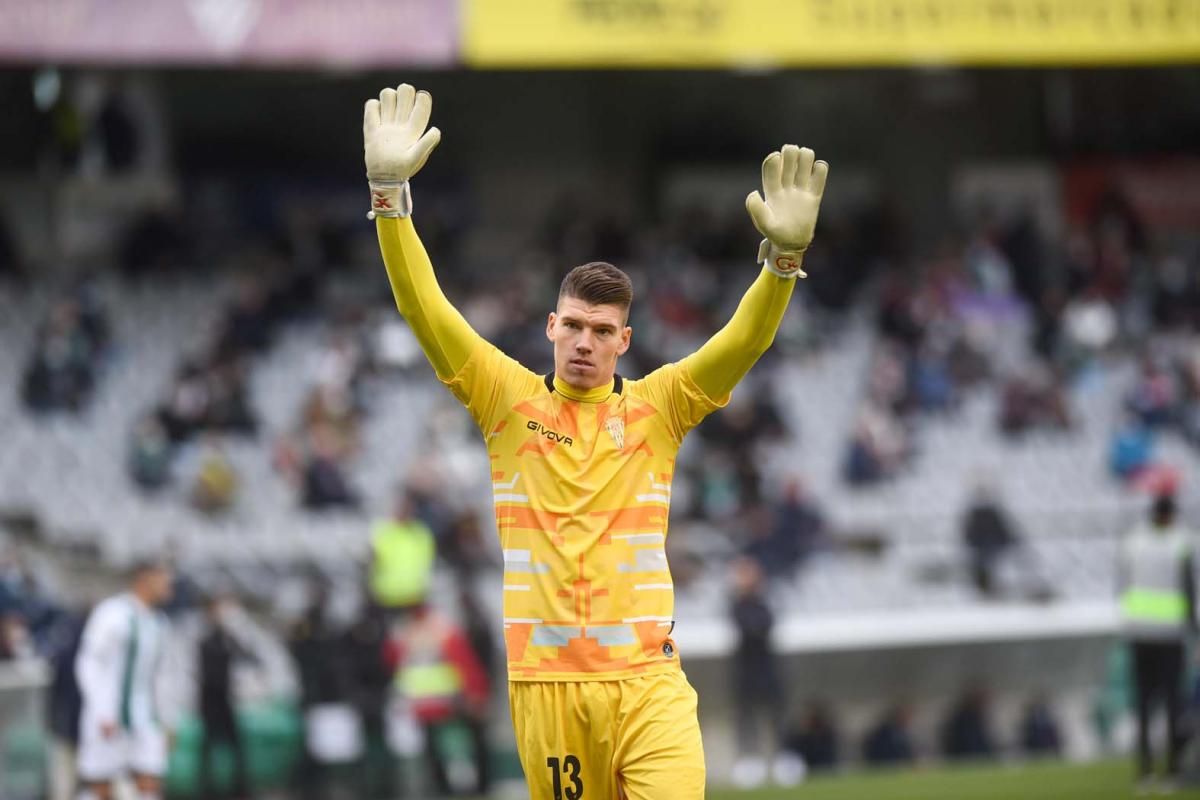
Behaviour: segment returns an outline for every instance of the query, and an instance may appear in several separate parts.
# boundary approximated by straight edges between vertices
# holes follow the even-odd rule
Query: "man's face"
[[[613,378],[618,357],[626,352],[629,347],[632,329],[625,324],[624,313],[620,307],[610,304],[594,305],[577,298],[566,296],[559,298],[557,311],[549,314],[546,335],[554,345],[556,374],[572,387],[584,390],[607,384]]]
[[[173,592],[173,572],[169,568],[160,567],[145,571],[139,578],[140,590],[144,600],[151,606],[159,606],[171,599]]]

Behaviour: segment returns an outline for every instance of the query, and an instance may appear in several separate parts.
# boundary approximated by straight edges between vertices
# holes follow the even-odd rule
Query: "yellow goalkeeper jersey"
[[[491,463],[496,520],[504,557],[504,625],[510,680],[609,680],[679,668],[676,649],[670,635],[673,624],[673,588],[665,550],[675,457],[685,433],[729,398],[711,399],[690,379],[686,361],[664,366],[639,381],[616,378],[605,386],[582,392],[553,377],[536,375],[482,339],[460,372],[445,383],[471,413],[484,435]]]
[[[552,376],[537,376],[478,335],[443,294],[411,219],[378,218],[375,225],[394,298],[440,380],[464,403],[482,432],[490,456],[496,516],[504,559],[504,621],[510,681],[612,680],[678,669],[678,655],[672,639],[673,591],[664,548],[676,454],[685,434],[709,413],[728,402],[730,392],[772,342],[796,283],[762,268],[728,323],[697,351],[638,380],[613,379],[608,385],[580,392]]]

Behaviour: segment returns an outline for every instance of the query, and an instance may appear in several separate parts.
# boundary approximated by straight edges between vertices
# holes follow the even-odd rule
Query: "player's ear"
[[[621,335],[621,341],[617,349],[617,354],[622,355],[629,349],[631,342],[632,328],[628,326],[623,328]]]
[[[556,318],[556,313],[552,311],[548,313],[548,318],[546,332],[547,337],[551,342],[555,341],[554,329]]]

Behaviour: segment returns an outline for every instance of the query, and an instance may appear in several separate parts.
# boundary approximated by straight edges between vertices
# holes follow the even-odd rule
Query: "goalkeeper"
[[[696,799],[704,796],[705,771],[695,692],[685,678],[672,634],[673,589],[664,549],[675,456],[686,433],[729,399],[730,392],[770,345],[787,307],[816,223],[828,167],[807,150],[789,144],[762,162],[763,193],[747,197],[747,210],[764,239],[757,254],[761,268],[730,321],[696,352],[634,381],[616,374],[617,361],[630,345],[632,330],[627,324],[633,289],[626,274],[609,263],[595,262],[573,268],[563,280],[555,309],[547,316],[546,335],[554,350],[554,372],[537,376],[479,336],[444,296],[415,228],[409,183],[441,138],[437,128],[428,129],[431,95],[403,85],[367,102],[364,115],[365,158],[378,237],[396,303],[440,379],[466,407],[482,432],[491,459],[495,512],[504,558],[504,622],[511,708],[520,756],[533,800]]]

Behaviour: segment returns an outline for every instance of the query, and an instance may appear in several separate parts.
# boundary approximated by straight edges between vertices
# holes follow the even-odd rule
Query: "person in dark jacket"
[[[943,754],[949,759],[982,759],[994,756],[996,750],[989,722],[989,706],[986,691],[975,687],[966,693],[952,710],[943,724],[941,734]]]
[[[839,747],[837,727],[831,709],[823,702],[814,702],[809,707],[799,725],[786,734],[783,744],[784,748],[801,757],[809,771],[831,770],[839,764]]]
[[[314,577],[310,585],[308,606],[302,617],[291,627],[288,636],[288,645],[299,675],[301,712],[306,720],[304,746],[293,776],[293,787],[298,796],[305,799],[330,797],[338,778],[328,764],[323,763],[313,754],[312,729],[306,722],[314,709],[327,704],[345,702],[351,693],[347,683],[351,674],[340,635],[329,622],[327,613],[332,587],[324,577]]]
[[[991,487],[984,486],[977,491],[962,521],[962,536],[969,558],[972,581],[981,595],[994,596],[999,593],[996,577],[997,566],[1002,557],[1017,546],[1019,542],[1010,519]]]
[[[915,760],[915,750],[909,729],[912,712],[906,705],[897,705],[887,711],[883,718],[867,733],[863,743],[863,757],[866,762],[873,765],[893,765],[911,763]]]
[[[342,636],[345,668],[349,670],[347,685],[350,693],[348,699],[362,719],[365,740],[363,753],[356,771],[358,797],[364,800],[395,797],[395,761],[389,749],[386,734],[386,716],[392,684],[392,672],[384,655],[389,636],[389,619],[387,611],[367,598],[359,618]]]
[[[734,768],[734,783],[747,788],[760,784],[766,777],[766,765],[760,751],[757,721],[760,712],[770,720],[777,736],[784,716],[785,699],[770,639],[775,619],[764,595],[764,578],[761,567],[752,557],[741,557],[732,566],[734,599],[731,608],[732,620],[738,632],[738,640],[733,659],[734,704],[737,709],[737,728],[739,744],[739,758]]]
[[[75,751],[78,745],[79,731],[82,709],[82,696],[75,672],[75,664],[82,641],[82,636],[88,613],[86,609],[80,613],[66,613],[55,625],[50,633],[47,652],[52,672],[47,711],[48,725],[52,740],[53,752],[50,773],[50,800],[64,800],[75,795]]]
[[[234,798],[249,797],[244,743],[237,725],[233,686],[233,668],[237,660],[252,660],[253,656],[232,634],[229,618],[234,611],[234,602],[231,598],[215,596],[209,599],[206,607],[208,628],[200,643],[199,652],[200,665],[199,676],[200,700],[199,709],[205,732],[200,755],[200,794],[202,798],[216,797],[213,787],[212,753],[215,745],[222,744],[229,748],[233,757],[234,771],[232,788]]]

